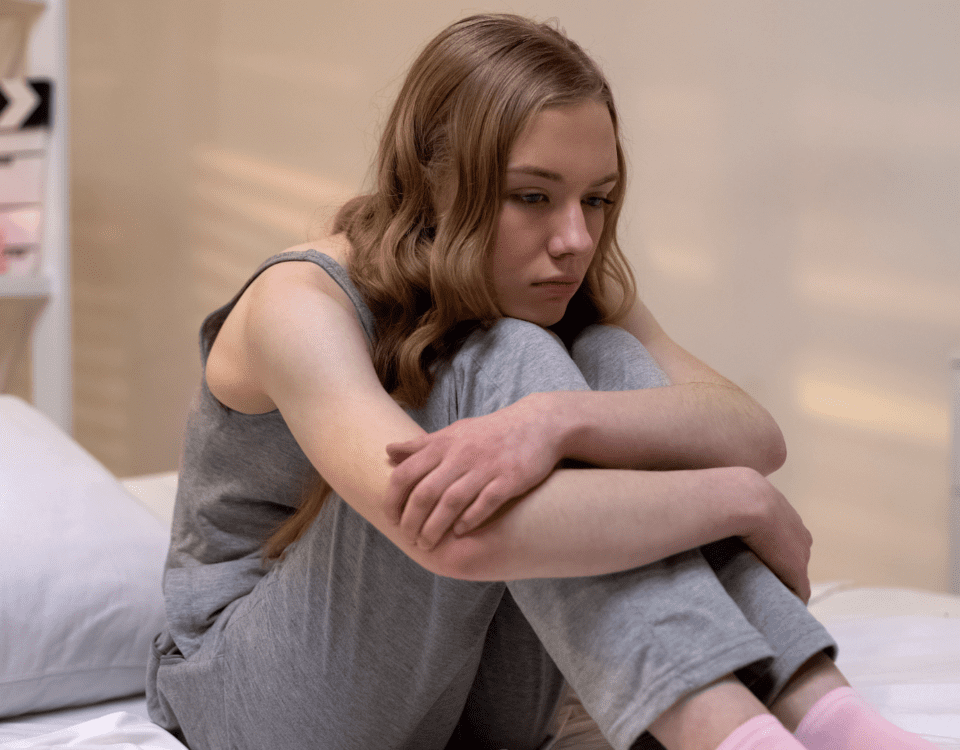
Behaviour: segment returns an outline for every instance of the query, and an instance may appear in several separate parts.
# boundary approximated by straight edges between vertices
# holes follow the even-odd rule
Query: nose
[[[575,204],[567,206],[558,212],[548,247],[550,254],[556,257],[573,254],[583,254],[593,250],[594,244],[583,205],[578,200]]]

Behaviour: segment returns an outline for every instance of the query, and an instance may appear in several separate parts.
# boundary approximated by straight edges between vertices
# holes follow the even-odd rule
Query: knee
[[[463,348],[475,358],[479,356],[499,362],[537,358],[559,359],[573,361],[558,335],[534,323],[514,318],[501,318],[488,329],[476,331],[468,338]]]
[[[561,341],[551,332],[533,323],[510,318],[502,318],[489,329],[476,331],[470,335],[453,359],[450,371],[458,390],[457,402],[461,412],[466,404],[477,404],[466,411],[484,413],[505,406],[530,393],[571,390],[587,390],[589,386]],[[459,413],[461,417],[471,414]]]
[[[638,339],[620,327],[597,324],[589,326],[575,338],[571,351],[572,357],[593,390],[628,390],[664,386],[670,383],[657,363]]]
[[[601,324],[592,324],[583,329],[574,341],[571,350],[574,357],[594,357],[598,352],[613,351],[624,351],[636,356],[650,358],[650,356],[639,340],[626,330],[617,326]]]
[[[502,339],[507,343],[528,345],[536,348],[545,347],[549,350],[554,350],[558,347],[565,352],[566,350],[559,336],[547,329],[537,324],[516,318],[504,317],[497,321],[490,330],[491,334]]]

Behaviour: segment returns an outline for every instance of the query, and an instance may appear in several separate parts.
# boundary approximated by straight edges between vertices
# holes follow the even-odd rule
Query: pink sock
[[[778,720],[769,714],[762,714],[750,719],[732,732],[720,745],[716,750],[804,750],[802,746]]]
[[[801,721],[795,733],[798,740],[809,750],[870,750],[874,748],[885,750],[937,750],[935,745],[892,724],[867,703],[850,687],[841,687],[833,690],[818,700]]]

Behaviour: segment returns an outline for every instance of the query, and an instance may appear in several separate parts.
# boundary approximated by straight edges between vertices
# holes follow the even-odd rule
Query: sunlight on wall
[[[599,58],[616,91],[631,169],[621,243],[636,268],[641,293],[670,336],[759,398],[783,426],[791,458],[773,480],[797,504],[817,537],[813,568],[817,576],[939,588],[946,582],[948,354],[960,343],[960,97],[955,37],[960,7],[954,0],[847,0],[621,3],[610,14],[567,0],[491,0],[484,8],[554,18]],[[71,14],[72,129],[77,435],[115,471],[173,469],[183,413],[197,380],[196,331],[202,317],[229,299],[262,259],[318,234],[339,203],[360,189],[389,103],[407,63],[432,33],[464,12],[450,2],[328,4],[289,0],[271,6],[239,0],[173,0],[161,5],[132,0],[74,3]]]
[[[332,180],[253,156],[213,147],[199,148],[194,157],[200,179],[195,188],[197,200],[202,204],[231,211],[238,216],[253,220],[265,227],[293,235],[306,230],[311,214],[318,212],[322,206],[335,207],[353,195],[351,188]]]
[[[190,257],[193,275],[191,304],[197,315],[202,316],[228,301],[257,266],[270,255],[292,245],[304,242],[312,235],[321,234],[334,209],[352,195],[353,191],[341,183],[261,157],[257,157],[210,145],[204,145],[196,150],[194,157],[197,179],[194,185],[193,252]]]
[[[914,323],[956,327],[960,321],[960,298],[956,291],[956,284],[948,281],[932,279],[911,279],[901,274],[866,269],[806,268],[798,271],[797,284],[799,295],[808,303],[839,307],[858,314],[878,319],[898,319]]]
[[[703,248],[680,245],[666,245],[653,240],[647,250],[647,259],[656,270],[679,283],[702,286],[717,282],[720,268],[716,258]]]
[[[918,443],[936,448],[944,446],[949,438],[949,411],[940,404],[919,398],[912,398],[899,391],[886,391],[859,384],[828,380],[817,374],[800,372],[795,378],[793,387],[799,407],[807,413],[839,424],[877,433],[886,437]]]

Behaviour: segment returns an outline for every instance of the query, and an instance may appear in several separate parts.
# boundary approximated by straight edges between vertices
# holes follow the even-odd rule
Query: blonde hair
[[[616,137],[619,180],[611,195],[597,251],[582,287],[572,299],[563,320],[553,328],[564,338],[571,338],[589,323],[612,319],[623,311],[607,309],[604,292],[608,281],[619,287],[624,308],[635,296],[635,281],[615,237],[626,178],[626,167],[612,92],[600,69],[582,48],[555,27],[510,14],[473,15],[449,26],[428,43],[409,70],[381,136],[376,165],[375,191],[348,201],[336,215],[334,231],[345,235],[353,247],[347,270],[373,314],[377,328],[372,361],[384,387],[399,403],[421,407],[432,389],[435,365],[452,355],[471,331],[488,326],[501,316],[491,290],[487,261],[495,235],[510,150],[527,123],[542,109],[595,100],[607,105]],[[267,543],[266,557],[276,557],[307,528],[316,516],[330,488],[320,481],[297,511]]]

